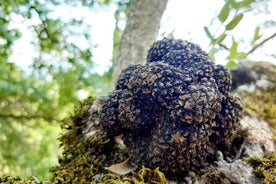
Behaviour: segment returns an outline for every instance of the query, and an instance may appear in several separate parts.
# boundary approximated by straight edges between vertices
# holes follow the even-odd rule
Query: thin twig
[[[258,48],[268,41],[275,37],[276,35],[276,33],[274,33],[274,34],[265,39],[261,42],[255,46],[250,50],[247,52],[248,55],[252,53]]]

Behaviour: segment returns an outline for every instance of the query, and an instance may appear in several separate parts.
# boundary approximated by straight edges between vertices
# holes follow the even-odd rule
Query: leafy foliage
[[[57,138],[61,131],[59,126],[63,118],[69,115],[75,105],[83,98],[80,94],[96,94],[98,90],[95,82],[101,83],[105,91],[98,91],[105,94],[109,87],[110,73],[102,76],[93,73],[92,50],[94,47],[90,40],[90,28],[85,24],[81,18],[71,18],[67,20],[59,16],[55,13],[55,9],[61,6],[67,6],[65,1],[45,1],[35,0],[31,1],[23,0],[18,1],[4,1],[0,3],[0,21],[1,25],[0,32],[0,138],[0,166],[1,174],[18,175],[25,177],[33,175],[41,179],[49,178],[50,174],[48,170],[57,163],[57,156],[60,152],[58,144]],[[28,29],[33,35],[33,39],[32,43],[38,53],[29,69],[24,71],[18,67],[10,57],[11,56],[13,47],[24,33],[19,27],[10,26],[18,18],[24,22],[22,23],[31,22]],[[82,40],[80,43],[74,40]],[[21,58],[23,63],[25,58]]]
[[[58,148],[58,143],[55,141],[59,133],[59,128],[57,124],[59,111],[54,111],[53,109],[58,107],[52,102],[56,99],[50,97],[48,94],[49,83],[39,84],[39,82],[31,78],[25,78],[22,71],[18,70],[13,63],[1,62],[0,89],[0,136],[1,147],[0,152],[0,170],[4,173],[8,173],[14,175],[19,172],[24,176],[36,174],[40,177],[49,177],[49,175],[46,171],[45,168],[53,165],[57,160],[56,156],[59,151]],[[51,121],[53,124],[46,123]]]
[[[239,24],[242,24],[242,20],[246,19],[246,14],[253,11],[254,7],[258,6],[258,3],[266,3],[266,0],[240,0],[242,1],[234,0],[225,0],[224,4],[217,16],[217,17],[212,20],[210,26],[205,26],[204,29],[205,32],[210,41],[210,48],[209,53],[211,57],[215,60],[216,56],[216,53],[222,49],[226,49],[229,54],[226,58],[227,62],[227,67],[232,68],[236,68],[238,62],[243,60],[247,58],[249,54],[251,54],[255,49],[263,44],[267,41],[258,43],[261,38],[262,40],[262,36],[260,33],[260,27],[256,27],[252,39],[252,43],[248,46],[253,48],[246,51],[241,51],[239,47],[241,40],[237,41],[237,37],[233,32]],[[214,28],[213,22],[219,20],[218,27]],[[217,31],[210,31],[210,28],[215,30]],[[275,36],[268,38],[272,39]]]

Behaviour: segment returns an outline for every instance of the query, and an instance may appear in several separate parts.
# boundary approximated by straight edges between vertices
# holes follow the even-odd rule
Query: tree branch
[[[132,0],[129,6],[129,12],[126,23],[126,26],[123,33],[118,50],[117,56],[114,62],[113,73],[113,87],[116,80],[122,70],[133,64],[140,64],[145,63],[147,54],[147,50],[148,51],[152,42],[156,40],[158,32],[160,25],[160,21],[167,4],[168,0]]]
[[[265,39],[261,42],[255,46],[250,50],[247,52],[248,55],[252,53],[258,48],[268,41],[272,39],[276,36],[276,33],[273,34],[267,38]]]

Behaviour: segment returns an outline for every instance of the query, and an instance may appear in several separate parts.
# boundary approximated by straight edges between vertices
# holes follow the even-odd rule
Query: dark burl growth
[[[208,55],[199,46],[187,41],[166,38],[153,44],[148,52],[147,63],[143,65],[134,65],[129,67],[122,72],[117,82],[115,90],[110,94],[102,109],[101,119],[104,128],[110,136],[123,134],[123,138],[124,142],[129,149],[129,153],[134,163],[151,167],[160,167],[160,170],[171,176],[180,174],[189,170],[193,170],[204,167],[219,148],[218,146],[225,142],[231,142],[240,126],[239,121],[241,117],[242,106],[240,100],[230,94],[231,76],[228,70],[219,65],[214,65]]]

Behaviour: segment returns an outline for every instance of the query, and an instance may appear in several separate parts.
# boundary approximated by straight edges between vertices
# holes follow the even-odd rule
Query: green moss
[[[159,168],[152,170],[148,168],[142,167],[139,171],[130,176],[127,176],[121,177],[117,175],[109,173],[102,176],[101,181],[102,184],[164,184],[166,183],[166,179],[164,174],[160,171],[159,172]]]
[[[83,131],[87,125],[89,114],[88,108],[93,104],[94,100],[93,98],[89,98],[83,102],[80,107],[75,109],[75,115],[70,119],[65,120],[65,125],[62,127],[67,130],[65,132],[60,139],[63,150],[62,157],[58,159],[60,165],[52,169],[51,171],[53,174],[53,182],[58,183],[87,183],[92,180],[94,175],[103,171],[104,163],[106,161],[107,157],[106,153],[109,153],[112,146],[110,141],[104,133],[100,132],[95,135],[88,138],[85,138]]]
[[[268,122],[271,127],[273,132],[276,133],[276,74],[276,65],[264,62],[252,62],[249,66],[254,73],[258,76],[262,76],[261,78],[266,80],[270,84],[267,86],[258,86],[256,90],[252,92],[243,91],[245,92],[239,92],[245,108],[244,109],[245,114],[259,119]],[[269,184],[276,183],[276,153],[267,158],[259,158],[257,157],[245,159],[254,167],[256,176],[262,178],[264,184]],[[272,136],[272,138],[276,136]]]
[[[50,184],[49,182],[45,182],[39,181],[35,178],[34,177],[31,179],[25,179],[27,180],[22,179],[19,177],[4,176],[0,176],[0,183],[3,184],[1,183],[6,184]]]
[[[126,148],[121,148],[115,144],[115,142],[102,131],[99,125],[92,128],[98,128],[96,132],[91,136],[85,136],[84,130],[86,130],[89,121],[91,121],[91,111],[88,110],[94,102],[94,98],[88,98],[79,107],[75,109],[75,114],[71,118],[64,121],[64,125],[62,127],[64,132],[60,138],[61,146],[63,149],[62,155],[59,159],[59,165],[51,169],[52,177],[51,181],[43,182],[39,181],[35,178],[32,178],[24,180],[18,177],[4,176],[0,178],[0,183],[11,184],[46,184],[50,183],[71,184],[94,184],[98,183],[107,184],[142,184],[146,183],[153,184],[166,184],[166,179],[164,175],[158,168],[153,170],[143,167],[137,171],[125,176],[119,176],[106,170],[105,167],[112,165],[110,164],[118,163],[129,157],[128,152]]]
[[[258,80],[267,81],[262,84],[257,82],[254,84],[256,89],[252,92],[248,91],[238,92],[240,95],[244,105],[244,110],[247,115],[255,117],[268,122],[275,132],[276,128],[276,65],[266,62],[250,62],[247,66],[251,72],[255,75]]]
[[[249,115],[250,116],[256,117],[262,120],[267,121],[274,130],[275,132],[276,128],[276,93],[275,91],[265,90],[260,90],[262,91],[250,92],[241,92],[240,94],[245,108],[244,109],[245,114]]]
[[[98,129],[94,135],[87,137],[83,132],[87,127],[88,121],[91,121],[91,111],[88,110],[94,102],[94,98],[89,98],[80,105],[80,107],[75,109],[75,115],[69,119],[65,121],[65,125],[63,126],[64,132],[60,139],[63,150],[62,156],[59,160],[59,165],[51,170],[53,177],[51,182],[64,184],[69,183],[84,183],[125,184],[162,183],[167,183],[164,175],[158,168],[153,170],[143,167],[138,171],[126,176],[119,176],[106,170],[105,167],[112,165],[110,164],[118,163],[129,157],[128,152],[126,148],[121,148],[115,144],[115,143],[111,138],[107,137],[106,133],[101,130],[101,126],[94,126]],[[97,114],[93,114],[93,116],[97,116]]]
[[[255,170],[255,175],[263,179],[263,184],[271,184],[276,183],[276,154],[274,154],[267,158],[261,158],[255,157],[246,159],[247,163],[248,162],[252,165]]]

